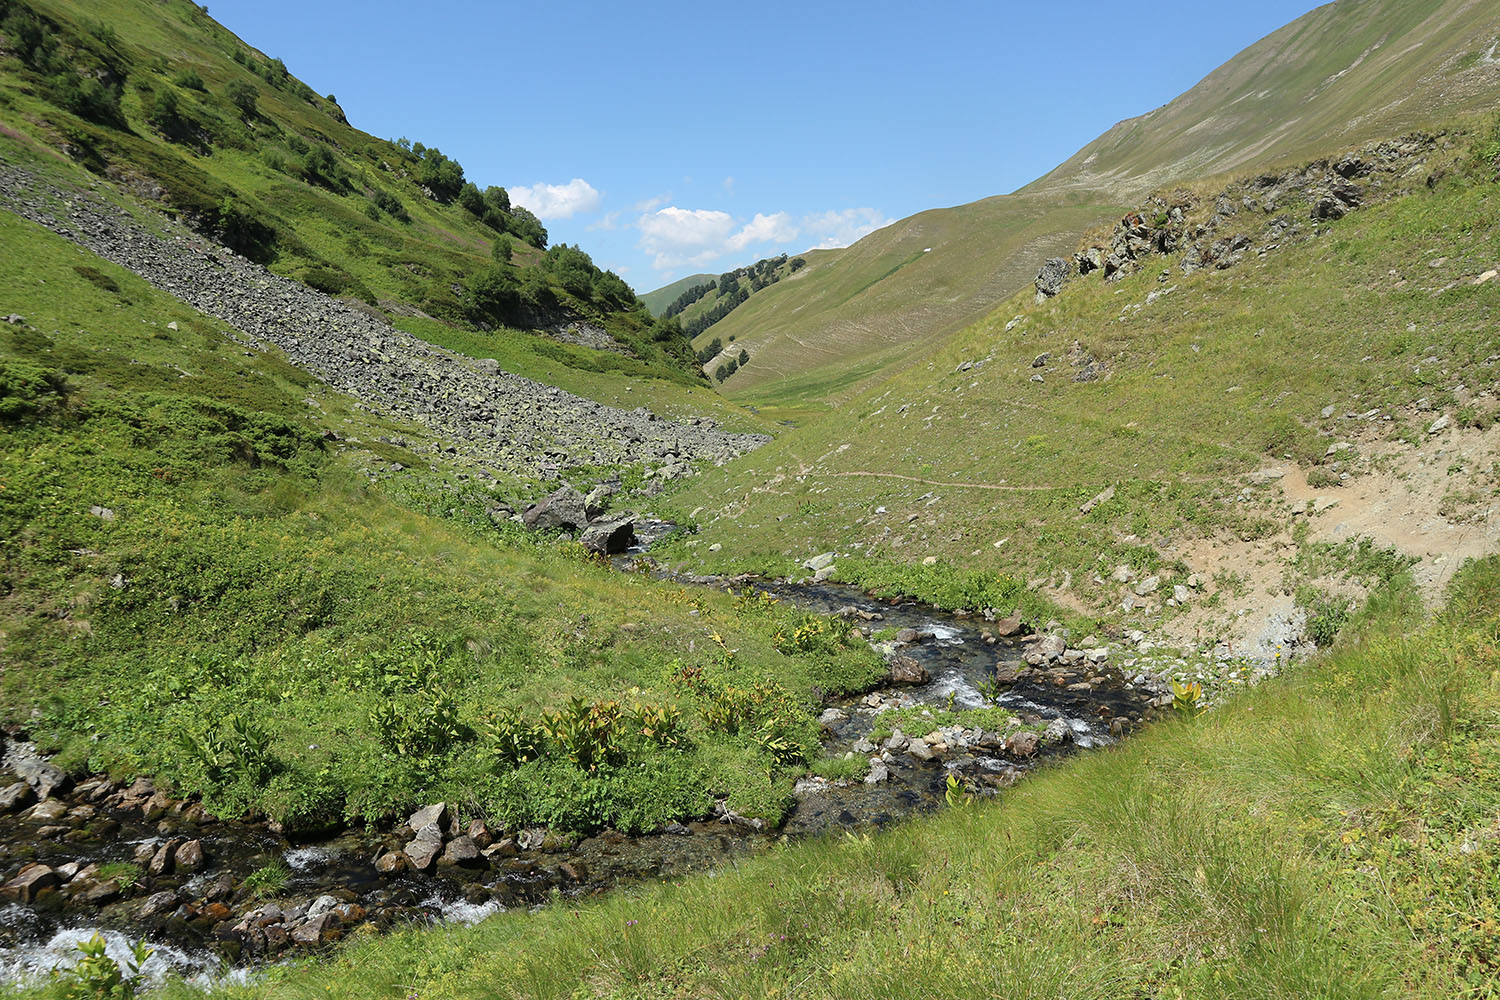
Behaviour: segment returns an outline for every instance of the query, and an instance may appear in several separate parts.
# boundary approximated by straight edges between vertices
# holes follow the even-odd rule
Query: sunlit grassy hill
[[[1428,124],[1494,102],[1500,91],[1500,8],[1470,0],[1345,0],[1319,8],[1249,47],[1165,107],[1120,123],[1050,173],[1015,193],[905,218],[844,250],[808,255],[809,265],[795,280],[768,287],[696,339],[697,346],[713,336],[748,347],[753,360],[731,378],[725,391],[758,404],[803,399],[923,355],[943,335],[973,322],[1031,281],[1045,257],[1072,250],[1081,232],[1121,212],[1148,190],[1176,181],[1299,159]],[[1142,58],[1171,58],[1145,44]]]

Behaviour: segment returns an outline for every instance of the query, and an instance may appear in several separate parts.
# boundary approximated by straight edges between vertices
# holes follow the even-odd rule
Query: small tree
[[[253,119],[257,114],[258,91],[254,85],[246,81],[240,80],[233,80],[226,86],[224,96],[231,104],[237,108],[246,119]]]
[[[492,245],[492,256],[495,261],[504,264],[510,263],[513,255],[513,245],[509,236],[502,235],[497,238]]]

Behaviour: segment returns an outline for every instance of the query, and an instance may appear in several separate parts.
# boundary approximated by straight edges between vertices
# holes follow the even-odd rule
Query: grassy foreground
[[[1083,756],[1030,779],[998,801],[957,808],[880,835],[796,843],[709,877],[615,893],[597,902],[498,916],[472,928],[417,930],[348,946],[326,963],[274,971],[264,982],[221,990],[220,996],[269,998],[630,997],[1493,997],[1500,950],[1500,782],[1500,560],[1469,564],[1455,581],[1446,611],[1425,623],[1407,591],[1390,590],[1334,652],[1207,715],[1161,724],[1114,750]]]

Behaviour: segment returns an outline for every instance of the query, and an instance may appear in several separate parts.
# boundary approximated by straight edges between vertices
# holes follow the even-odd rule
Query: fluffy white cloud
[[[566,184],[556,185],[541,183],[530,186],[514,186],[507,189],[512,203],[526,208],[543,220],[567,219],[581,212],[588,212],[598,207],[602,199],[601,194],[582,178],[575,178]]]
[[[739,250],[755,243],[774,242],[782,242],[795,238],[799,231],[785,212],[778,212],[771,215],[757,213],[751,221],[729,239],[728,244],[730,249]]]
[[[812,238],[819,240],[811,249],[831,249],[847,247],[863,237],[896,221],[871,208],[866,207],[819,213],[803,217],[800,228]]]
[[[660,270],[703,265],[730,252],[742,250],[754,244],[786,241],[798,235],[797,227],[786,213],[756,214],[750,222],[738,228],[733,217],[723,211],[668,206],[639,216],[637,227],[641,233],[639,247],[653,256],[653,268]]]

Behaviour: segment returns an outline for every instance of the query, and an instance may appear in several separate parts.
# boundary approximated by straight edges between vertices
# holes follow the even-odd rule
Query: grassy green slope
[[[273,972],[268,982],[219,990],[221,996],[278,999],[403,995],[460,998],[688,997],[935,998],[1171,997],[1294,998],[1495,997],[1500,940],[1500,844],[1493,819],[1500,806],[1500,706],[1495,687],[1500,567],[1493,558],[1462,574],[1446,615],[1424,626],[1407,601],[1387,600],[1359,640],[1291,677],[1268,683],[1209,715],[1161,724],[1114,750],[1100,751],[1030,778],[997,802],[962,807],[879,834],[792,845],[724,872],[528,914],[503,914],[471,928],[416,930],[348,947],[324,967]]]
[[[691,566],[784,571],[816,552],[837,550],[850,579],[864,579],[861,563],[940,561],[935,577],[961,567],[1052,579],[1072,574],[1074,596],[1097,607],[1115,592],[1086,582],[1098,569],[1124,563],[1186,575],[1165,553],[1197,538],[1256,538],[1277,530],[1285,514],[1240,501],[1235,475],[1291,456],[1309,466],[1323,461],[1344,412],[1376,409],[1399,418],[1375,426],[1386,439],[1420,440],[1430,419],[1412,407],[1419,398],[1440,409],[1455,407],[1454,387],[1490,385],[1494,378],[1494,323],[1500,287],[1474,280],[1500,260],[1500,191],[1492,168],[1458,165],[1444,183],[1352,214],[1324,229],[1320,237],[1225,269],[1174,277],[1165,297],[1154,266],[1114,284],[1080,280],[1040,306],[1023,296],[927,352],[925,363],[873,378],[831,414],[783,436],[765,448],[686,486],[674,502],[702,522],[701,544],[684,542],[676,556]],[[1073,382],[1068,356],[1094,356],[1111,369],[1104,381]],[[1117,496],[1085,515],[1079,506],[1111,485]],[[1043,351],[1053,357],[1043,376],[1031,363]],[[1469,148],[1444,155],[1471,163]],[[1305,219],[1305,205],[1282,208]]]
[[[67,154],[40,158],[57,179],[78,185],[105,176],[133,194],[153,200],[281,273],[329,291],[377,303],[394,315],[428,315],[447,325],[471,330],[507,321],[543,324],[575,315],[600,324],[667,380],[688,372],[700,384],[682,338],[655,339],[652,321],[618,282],[605,294],[596,270],[592,291],[565,280],[539,248],[501,231],[464,206],[457,188],[432,197],[422,183],[422,164],[412,149],[369,135],[344,122],[341,109],[290,75],[267,82],[275,63],[187,1],[104,0],[81,5],[74,0],[8,0],[0,5],[0,18],[24,19],[30,10],[42,19],[59,64],[102,75],[122,93],[119,119],[70,112],[41,58],[23,59],[17,51],[0,57],[0,113],[8,139]],[[471,292],[494,267],[491,247],[502,238],[512,245],[512,274],[525,301],[510,309],[480,307]],[[254,87],[256,110],[245,115],[227,96],[232,87]],[[243,239],[231,239],[224,221],[226,198],[246,221]],[[164,125],[153,109],[168,94],[177,102],[176,125]]]
[[[1500,9],[1470,0],[1345,0],[1324,5],[1251,46],[1164,107],[1118,124],[1022,191],[1046,191],[1066,187],[1124,190],[1134,193],[1179,179],[1244,169],[1273,160],[1308,157],[1384,135],[1418,128],[1448,116],[1491,106],[1500,87],[1500,59],[1494,46],[1500,38]]]
[[[395,441],[423,442],[422,429],[385,423],[284,362],[233,343],[218,323],[42,229],[0,212],[0,286],[19,322],[0,326],[0,720],[21,725],[71,767],[150,775],[228,816],[255,809],[302,828],[389,816],[428,799],[462,801],[495,819],[584,829],[605,824],[648,828],[671,816],[701,816],[724,793],[746,814],[776,817],[815,743],[814,691],[866,684],[881,663],[825,620],[788,646],[790,611],[620,573],[591,561],[578,546],[538,539],[491,509],[525,498],[456,482]],[[567,712],[574,697],[588,706],[618,702],[622,720],[595,730],[610,767],[594,772],[582,745],[562,744],[522,763],[511,756],[517,740],[532,741],[544,710]],[[639,704],[667,711],[675,742],[646,741],[628,721]],[[719,732],[699,708],[713,698],[743,735]],[[702,667],[701,682],[684,683],[682,667]]]
[[[659,315],[664,308],[689,288],[716,278],[717,274],[693,274],[639,296],[652,315]]]
[[[919,356],[938,336],[974,321],[1031,281],[1045,256],[1073,250],[1077,236],[1155,185],[1330,151],[1480,107],[1500,94],[1500,66],[1492,46],[1500,36],[1500,10],[1473,0],[1347,0],[1318,9],[1247,49],[1164,108],[1116,126],[1049,174],[1013,194],[911,216],[865,238],[848,249],[815,256],[799,279],[765,289],[697,340],[734,335],[751,350],[752,363],[725,386],[729,393],[759,403],[783,396],[780,380],[809,376],[832,383],[874,358],[884,365]]]

